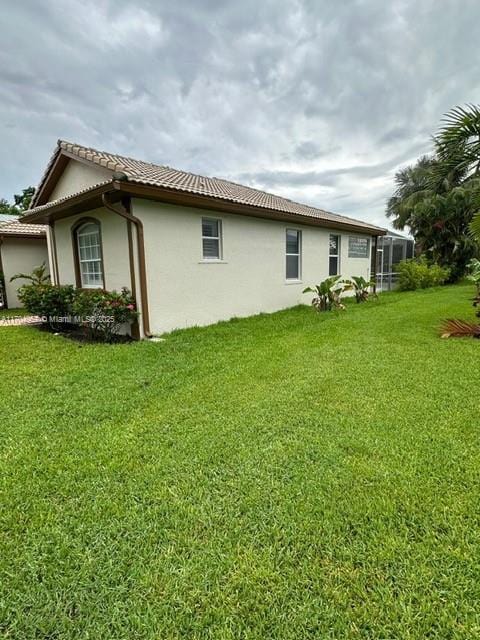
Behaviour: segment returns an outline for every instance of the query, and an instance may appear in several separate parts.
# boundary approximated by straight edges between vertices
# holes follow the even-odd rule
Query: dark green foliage
[[[10,204],[5,198],[0,198],[0,214],[13,215],[18,216],[19,212],[15,205]]]
[[[35,187],[28,187],[23,189],[21,194],[14,194],[14,204],[9,203],[5,198],[0,198],[0,213],[5,214],[18,216],[23,214],[28,208],[35,191]]]
[[[475,215],[480,209],[480,109],[473,105],[463,108],[458,106],[445,116],[444,124],[434,139],[434,152],[432,156],[420,158],[415,165],[400,170],[395,176],[396,190],[387,205],[387,215],[392,217],[394,227],[401,229],[409,227],[421,252],[431,261],[449,269],[451,281],[456,281],[464,275],[468,262],[479,253],[478,242],[470,231],[472,224],[475,231]]]
[[[31,284],[20,287],[18,294],[19,300],[30,313],[45,318],[53,328],[68,330],[75,325],[82,326],[88,339],[112,342],[124,324],[130,324],[135,321],[138,315],[136,311],[134,302],[128,290],[123,288],[121,292],[93,289],[76,289],[71,285]]]
[[[394,228],[402,230],[407,225],[411,226],[414,209],[416,204],[424,198],[426,194],[430,194],[430,185],[432,169],[435,164],[434,158],[429,156],[424,156],[419,159],[415,165],[404,167],[397,172],[394,179],[395,185],[395,190],[393,196],[388,199],[386,215],[392,218]]]
[[[396,268],[399,274],[399,290],[414,290],[427,288],[444,284],[449,279],[449,270],[434,264],[430,266],[426,260],[421,258],[401,261]]]
[[[31,314],[46,318],[62,318],[71,315],[73,302],[75,294],[75,288],[71,285],[33,284],[21,286],[18,291],[18,298],[23,305]]]

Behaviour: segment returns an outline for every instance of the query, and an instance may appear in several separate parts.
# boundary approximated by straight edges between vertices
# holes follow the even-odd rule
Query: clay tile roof
[[[36,196],[45,181],[49,171],[59,153],[63,150],[73,155],[115,172],[124,173],[130,182],[220,199],[231,202],[298,216],[305,219],[314,218],[358,227],[359,231],[373,232],[384,234],[385,230],[372,224],[303,204],[260,190],[223,179],[203,176],[165,166],[153,164],[117,154],[113,154],[61,140],[59,140],[57,148],[37,189]],[[57,202],[35,207],[36,197],[34,196],[29,214],[49,207]],[[91,189],[105,183],[105,181],[94,185]]]
[[[46,229],[45,225],[31,224],[23,223],[19,221],[15,221],[0,224],[0,235],[7,236],[6,235],[32,237],[42,237],[46,235]]]
[[[15,215],[5,214],[1,214],[0,212],[0,225],[2,225],[5,223],[15,221],[19,218]]]

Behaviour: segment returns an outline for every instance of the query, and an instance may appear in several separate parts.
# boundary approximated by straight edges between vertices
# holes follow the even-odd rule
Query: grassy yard
[[[347,638],[448,639],[480,637],[480,426],[478,401],[480,341],[438,339],[439,320],[453,315],[473,319],[472,287],[458,286],[412,293],[384,295],[377,303],[350,307],[344,314],[319,316],[308,307],[171,334],[165,342],[110,346],[85,346],[27,327],[0,328],[1,417],[0,506],[0,637],[16,639],[258,639]]]

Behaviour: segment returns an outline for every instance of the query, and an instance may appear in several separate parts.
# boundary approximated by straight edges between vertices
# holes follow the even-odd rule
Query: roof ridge
[[[59,139],[60,144],[66,144],[73,147],[78,147],[87,151],[123,159],[161,169],[170,170],[204,180],[213,180],[232,185],[239,188],[247,188],[259,194],[279,199],[283,201],[304,207],[308,207],[312,211],[321,212],[341,219],[345,219],[359,222],[363,224],[370,224],[363,221],[340,214],[335,213],[319,207],[305,203],[302,203],[266,190],[239,183],[229,179],[216,176],[209,176],[166,165],[162,165],[115,153],[100,150],[93,147],[86,147],[86,146]]]
[[[133,158],[133,157],[96,149],[62,139],[58,139],[57,146],[39,186],[39,190],[54,162],[62,150],[87,161],[93,165],[103,167],[113,172],[118,171],[124,172],[130,181],[145,185],[211,197],[244,205],[277,211],[298,216],[305,219],[312,218],[322,218],[327,221],[347,224],[351,223],[359,229],[385,231],[384,229],[371,223],[328,211],[312,205],[295,201],[268,191],[216,176],[209,176]],[[35,195],[31,206],[32,210],[37,209]],[[42,206],[42,209],[52,203],[48,203]]]
[[[101,150],[93,147],[89,147],[77,143],[73,143],[59,138],[58,143],[60,146],[64,144],[73,147],[77,147],[81,149],[99,154],[121,158],[127,160],[134,162],[137,162],[157,168],[163,168],[167,169],[172,167],[165,165],[160,165],[121,154],[117,153],[113,153],[105,150]]]

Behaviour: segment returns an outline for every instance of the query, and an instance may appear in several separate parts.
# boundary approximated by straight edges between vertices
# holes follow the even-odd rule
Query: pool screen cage
[[[377,247],[376,284],[377,291],[386,291],[395,289],[398,283],[398,274],[396,267],[400,261],[413,258],[415,253],[413,238],[405,236],[393,231],[388,231],[387,235],[379,237]]]

